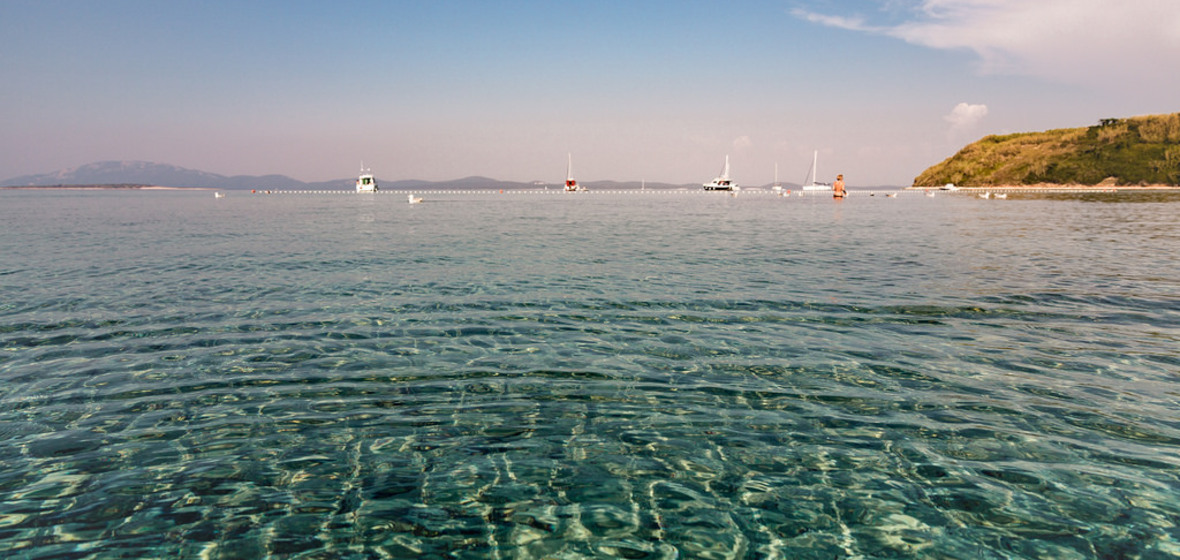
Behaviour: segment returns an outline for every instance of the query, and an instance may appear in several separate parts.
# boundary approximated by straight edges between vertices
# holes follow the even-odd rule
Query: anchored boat
[[[365,168],[362,162],[361,170],[356,182],[356,192],[361,193],[366,193],[378,191],[377,181],[369,169]]]
[[[832,191],[832,185],[827,183],[817,182],[817,171],[818,151],[815,151],[813,155],[813,162],[808,172],[808,176],[803,183],[802,190],[807,191]]]
[[[738,190],[738,184],[729,178],[730,168],[728,155],[726,155],[724,165],[721,174],[710,182],[703,185],[704,190],[718,190],[731,191]]]
[[[567,176],[564,189],[567,192],[577,192],[586,190],[585,187],[578,185],[572,174],[572,154],[567,154]]]

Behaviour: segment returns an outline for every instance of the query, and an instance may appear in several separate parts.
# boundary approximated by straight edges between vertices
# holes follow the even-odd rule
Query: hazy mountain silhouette
[[[67,185],[142,185],[223,189],[228,190],[259,189],[264,190],[352,190],[355,185],[355,177],[321,182],[304,182],[282,175],[275,174],[260,176],[227,176],[165,164],[141,161],[103,161],[43,174],[26,175],[0,181],[0,187],[45,187]],[[442,181],[407,180],[387,181],[378,176],[379,188],[383,190],[469,189],[535,189],[539,188],[560,189],[562,178],[551,182],[513,182],[478,176]],[[583,183],[585,187],[607,189],[640,188],[641,182],[596,181]],[[645,188],[660,189],[690,187],[695,185],[676,185],[648,182]]]

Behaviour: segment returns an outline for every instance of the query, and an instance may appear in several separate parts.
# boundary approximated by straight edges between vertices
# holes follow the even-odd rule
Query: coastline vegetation
[[[961,149],[957,154],[926,170],[914,179],[914,187],[931,187],[949,183],[966,187],[1011,186],[1046,184],[1100,186],[1138,186],[1157,185],[1180,186],[1180,113],[1119,119],[1109,118],[1089,127],[1003,135],[989,135]]]

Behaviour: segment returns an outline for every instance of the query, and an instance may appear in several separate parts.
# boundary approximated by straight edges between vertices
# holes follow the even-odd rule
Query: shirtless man
[[[846,196],[845,186],[842,174],[838,174],[837,178],[833,185],[833,198],[842,198]]]

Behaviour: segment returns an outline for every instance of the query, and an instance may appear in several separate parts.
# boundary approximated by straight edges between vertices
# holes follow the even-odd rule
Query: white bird
[[[986,199],[990,198],[990,192],[986,193],[978,194],[979,198]]]
[[[1007,197],[1007,193],[998,193],[993,196],[997,199],[1006,199]]]
[[[935,195],[934,191],[932,191],[928,190],[927,192],[926,190],[925,196],[930,197],[934,197]]]
[[[414,204],[421,203],[423,199],[420,197],[416,197],[412,194],[408,194],[408,201],[410,204]]]
[[[219,192],[215,192],[215,198],[224,198],[225,195],[224,194]]]

